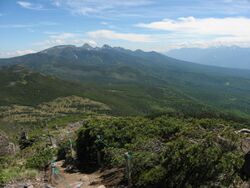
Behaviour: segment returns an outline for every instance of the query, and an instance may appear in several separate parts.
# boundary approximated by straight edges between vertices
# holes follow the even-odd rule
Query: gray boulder
[[[13,145],[12,141],[11,143],[9,139],[4,133],[0,132],[0,156],[10,155],[11,154],[15,154],[16,150],[16,147],[14,143]]]

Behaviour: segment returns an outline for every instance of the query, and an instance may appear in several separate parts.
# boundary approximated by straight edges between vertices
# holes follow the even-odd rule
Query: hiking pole
[[[124,155],[124,157],[126,161],[126,173],[128,181],[128,187],[132,187],[132,176],[131,178],[132,172],[132,165],[131,161],[132,157],[132,153],[130,152],[126,152]]]
[[[54,180],[56,172],[56,167],[55,160],[52,160],[50,163],[51,168],[50,179],[51,184],[54,185],[55,180]]]
[[[102,167],[102,151],[104,147],[108,147],[108,145],[104,142],[103,138],[99,135],[97,135],[95,142],[96,147],[97,151],[97,162],[99,167]]]
[[[73,143],[70,135],[70,131],[67,131],[67,136],[69,143],[70,148],[70,152],[72,159],[74,158],[74,154]]]
[[[97,162],[99,167],[102,166],[101,161],[101,156],[102,142],[103,142],[100,135],[97,135],[97,139],[96,139],[95,143],[97,147]]]
[[[74,157],[73,146],[71,138],[69,138],[70,147],[71,155],[72,159]]]
[[[47,130],[49,139],[51,146],[53,146],[53,143],[51,135],[49,130]]]
[[[57,182],[55,180],[57,176],[58,180],[61,179],[64,183],[66,188],[71,188],[70,184],[68,183],[62,175],[60,175],[60,171],[56,166],[56,162],[57,161],[53,160],[51,162],[51,167],[52,173],[51,171],[52,175],[52,185]]]

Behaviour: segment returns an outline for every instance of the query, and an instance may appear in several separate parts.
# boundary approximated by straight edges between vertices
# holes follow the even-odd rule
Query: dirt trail
[[[55,177],[54,186],[52,187],[61,188],[105,188],[105,186],[101,183],[102,179],[101,176],[102,174],[98,171],[95,172],[90,174],[86,174],[78,172],[71,173],[67,172],[66,172],[64,167],[62,167],[63,163],[63,161],[59,161],[55,163],[56,166],[59,171],[59,176]],[[57,141],[55,142],[59,142],[64,139],[69,137],[69,135],[72,136],[81,126],[82,128],[83,121],[78,121],[80,122],[69,123],[65,128],[60,130],[60,134],[59,135],[56,139]]]
[[[105,186],[101,184],[102,178],[101,179],[101,174],[99,171],[89,174],[85,174],[78,172],[73,173],[65,172],[65,168],[62,167],[63,161],[60,161],[56,163],[56,166],[59,170],[59,176],[55,177],[55,183],[54,187],[59,188],[105,188]]]

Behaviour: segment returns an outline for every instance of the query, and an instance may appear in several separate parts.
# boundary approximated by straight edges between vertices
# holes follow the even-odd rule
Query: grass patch
[[[0,172],[0,184],[5,184],[10,182],[19,181],[26,179],[32,179],[36,178],[39,174],[39,172],[37,170],[33,169],[26,169],[23,167],[8,167],[10,168],[2,169]]]

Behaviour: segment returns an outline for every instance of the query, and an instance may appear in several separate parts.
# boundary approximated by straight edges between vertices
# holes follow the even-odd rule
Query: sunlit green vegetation
[[[133,183],[135,187],[183,187],[218,186],[220,187],[241,184],[240,171],[244,161],[243,153],[238,148],[240,141],[240,136],[235,134],[232,128],[232,123],[222,120],[216,119],[186,119],[163,116],[154,119],[150,119],[138,117],[130,118],[107,118],[90,120],[81,130],[76,141],[78,159],[83,165],[89,162],[97,161],[96,154],[98,148],[96,144],[98,134],[103,142],[101,150],[103,157],[103,162],[106,166],[119,167],[125,167],[124,153],[129,151],[132,152],[132,161],[133,167],[132,171]]]
[[[67,127],[64,123],[70,123],[69,119],[60,121],[60,118],[50,122],[47,126],[37,130],[30,129],[28,139],[31,143],[18,152],[14,158],[1,158],[1,163],[0,179],[2,183],[25,177],[34,178],[37,174],[37,170],[43,169],[55,156],[59,159],[65,159],[71,157],[69,147],[69,136],[73,141],[73,145],[76,152],[76,162],[80,169],[89,164],[97,164],[97,151],[101,152],[103,168],[125,168],[125,160],[124,155],[127,151],[132,153],[132,182],[135,187],[187,187],[216,186],[223,187],[242,185],[241,175],[241,169],[244,162],[244,154],[239,148],[242,136],[235,133],[235,124],[244,127],[245,125],[237,122],[213,118],[188,118],[177,116],[170,115],[158,116],[149,118],[143,117],[126,117],[96,116],[85,116],[84,120],[80,124],[80,130],[67,133]],[[58,149],[51,148],[50,136],[58,141]],[[126,174],[124,169],[124,182],[126,185]],[[101,139],[101,143],[97,144],[97,139]],[[21,176],[17,174],[22,172],[26,172]]]
[[[8,122],[29,123],[37,123],[54,119],[60,117],[71,115],[75,115],[88,114],[92,112],[107,112],[111,110],[107,105],[79,97],[75,96],[68,97],[58,98],[51,102],[43,103],[39,105],[33,107],[29,106],[21,106],[17,105],[5,106],[0,107],[0,118],[4,121]]]
[[[236,130],[249,127],[250,123],[249,89],[250,84],[249,75],[225,69],[215,69],[192,64],[187,64],[152,52],[146,53],[138,51],[134,52],[123,50],[112,49],[99,52],[95,51],[78,54],[80,59],[69,63],[67,57],[62,58],[39,54],[23,56],[20,60],[25,68],[18,66],[0,68],[0,128],[8,137],[9,141],[18,146],[15,154],[0,157],[0,185],[27,178],[34,178],[54,159],[72,161],[76,168],[80,169],[90,164],[97,166],[97,152],[101,153],[102,168],[110,168],[121,169],[123,176],[120,184],[127,184],[124,153],[132,152],[132,183],[134,187],[236,187],[243,184],[241,169],[244,162],[244,153],[240,150],[241,140],[246,135],[236,134]],[[71,140],[76,156],[71,155],[69,140]],[[22,132],[27,133],[27,137],[19,137]],[[28,67],[41,73],[36,73],[26,69]],[[16,59],[5,60],[15,64]]]

